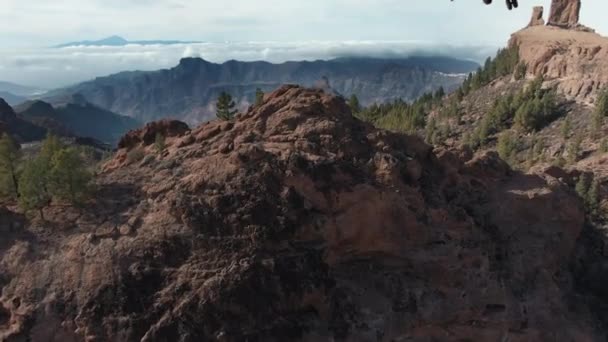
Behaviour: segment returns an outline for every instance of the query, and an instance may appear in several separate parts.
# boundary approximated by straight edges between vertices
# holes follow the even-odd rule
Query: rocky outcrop
[[[533,26],[520,31],[513,35],[510,44],[518,46],[520,58],[528,67],[528,73],[534,75],[543,75],[548,83],[554,86],[571,101],[571,99],[584,103],[590,103],[594,101],[599,90],[603,89],[608,83],[608,39],[595,33],[576,30],[565,30],[550,26]]]
[[[576,28],[579,24],[579,18],[581,6],[581,0],[552,0],[551,10],[548,22],[548,25],[555,26],[563,28]]]
[[[535,6],[533,9],[532,17],[530,22],[527,27],[538,26],[544,26],[545,24],[544,17],[543,19],[544,10],[543,6]]]
[[[151,149],[142,145],[144,132],[159,131],[150,127],[134,134],[141,143],[127,142],[97,180],[95,200],[79,210],[53,207],[44,211],[48,222],[36,222],[22,229],[29,234],[11,238],[0,257],[4,286],[0,300],[0,336],[9,341],[287,341],[470,340],[481,341],[512,340],[525,341],[560,340],[592,341],[606,339],[588,305],[578,301],[570,266],[585,219],[579,198],[556,178],[548,175],[525,175],[513,171],[492,152],[464,161],[450,151],[437,154],[419,138],[377,130],[353,117],[343,99],[315,90],[286,85],[265,97],[264,103],[228,122],[212,121],[188,132],[185,128],[168,138],[165,154],[149,153],[146,163],[121,163],[122,157],[134,149]]]
[[[190,129],[187,124],[176,120],[170,120],[166,119],[166,120],[157,121],[148,123],[141,129],[133,130],[129,132],[119,141],[118,146],[121,149],[132,149],[139,145],[147,146],[154,143],[157,135],[161,135],[166,138],[168,138],[182,135]]]

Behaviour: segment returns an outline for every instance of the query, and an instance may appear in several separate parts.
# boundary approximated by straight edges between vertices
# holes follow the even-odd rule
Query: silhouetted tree
[[[599,181],[594,179],[594,181],[592,182],[586,197],[585,200],[586,207],[588,211],[591,215],[597,216],[599,214],[600,204],[600,185]]]
[[[234,109],[236,105],[233,100],[231,95],[223,91],[219,96],[216,105],[217,113],[216,111],[216,116],[222,120],[228,121],[233,119],[235,114],[238,112]]]
[[[569,137],[571,130],[571,121],[569,117],[566,117],[562,124],[561,129],[561,133],[563,138],[566,139]]]
[[[355,114],[359,113],[361,111],[361,107],[360,102],[358,98],[355,94],[352,94],[348,101],[348,104],[351,109],[351,111]]]
[[[162,133],[157,133],[155,137],[155,140],[154,147],[156,151],[159,155],[163,153],[166,148],[166,143],[164,135],[160,134]]]
[[[255,106],[259,106],[263,104],[265,95],[263,91],[259,88],[256,89],[255,98]]]

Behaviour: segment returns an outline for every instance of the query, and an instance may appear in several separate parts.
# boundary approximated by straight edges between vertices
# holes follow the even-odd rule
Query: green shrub
[[[497,144],[497,149],[499,154],[501,158],[509,163],[512,163],[517,147],[517,137],[509,130],[504,132],[499,136]]]
[[[604,138],[603,138],[600,143],[600,153],[608,153],[608,139]]]
[[[0,140],[0,196],[14,200],[18,197],[18,185],[19,171],[21,156],[19,145],[7,134],[3,134]]]
[[[568,161],[571,163],[577,162],[580,157],[581,150],[582,138],[580,134],[577,134],[569,144],[567,148],[568,156]]]
[[[155,140],[154,147],[156,151],[159,155],[163,153],[166,148],[166,143],[164,135],[160,134],[162,133],[157,133],[155,137]]]
[[[514,74],[514,78],[517,80],[521,80],[525,78],[526,76],[527,70],[527,66],[526,64],[522,62],[523,63],[519,63],[516,68]]]
[[[140,161],[145,157],[145,152],[140,148],[134,148],[127,153],[127,157],[126,159],[129,165]]]

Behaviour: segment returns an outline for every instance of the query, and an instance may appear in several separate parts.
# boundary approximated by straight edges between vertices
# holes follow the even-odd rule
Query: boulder
[[[141,144],[145,146],[153,144],[158,134],[160,134],[166,138],[171,137],[176,137],[181,136],[185,133],[190,130],[189,126],[185,123],[177,120],[172,120],[167,119],[148,123],[142,128],[137,130],[133,130],[129,132],[119,141],[118,146],[119,149],[130,149]]]

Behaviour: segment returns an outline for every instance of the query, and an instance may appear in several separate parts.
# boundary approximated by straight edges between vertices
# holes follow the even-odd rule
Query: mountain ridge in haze
[[[28,101],[26,97],[19,96],[9,92],[5,91],[0,91],[0,98],[4,99],[8,104],[12,106],[17,105],[26,101]]]
[[[23,97],[27,97],[41,94],[48,90],[38,87],[24,85],[6,81],[0,81],[0,92],[4,92],[9,93],[15,96]]]
[[[62,48],[80,46],[125,46],[130,44],[139,45],[164,45],[187,44],[202,43],[199,41],[191,41],[169,40],[142,40],[130,41],[122,37],[117,35],[113,35],[102,39],[96,40],[89,40],[70,42],[57,45],[53,46],[55,48]]]
[[[221,64],[212,63],[201,58],[190,57],[181,59],[176,67],[154,71],[130,71],[99,78],[70,87],[49,92],[43,99],[53,103],[58,99],[76,93],[82,94],[93,104],[117,113],[121,113],[143,122],[147,122],[169,117],[196,124],[213,118],[215,111],[215,100],[222,91],[231,93],[241,110],[253,103],[257,87],[266,92],[272,91],[283,84],[298,84],[304,86],[313,86],[320,78],[327,77],[333,89],[344,96],[357,95],[363,104],[379,103],[400,99],[411,101],[426,93],[442,87],[449,90],[459,87],[465,75],[478,67],[477,63],[446,57],[412,57],[397,59],[388,59],[356,57],[311,61],[295,61],[276,64],[262,61],[246,62],[231,60]]]
[[[50,104],[39,100],[29,101],[14,108],[19,117],[60,135],[70,135],[93,138],[111,145],[115,145],[120,138],[127,132],[140,126],[138,121],[128,117],[106,110],[88,102],[83,96],[75,96],[61,104],[53,106]]]

